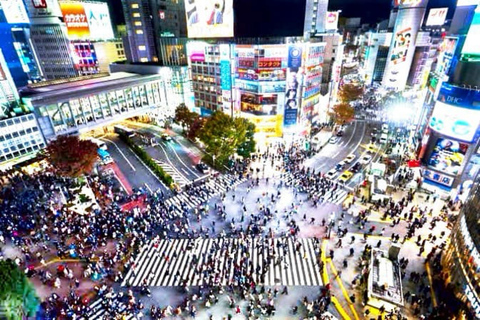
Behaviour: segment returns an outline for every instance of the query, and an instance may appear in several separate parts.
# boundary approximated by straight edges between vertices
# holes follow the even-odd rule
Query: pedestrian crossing
[[[239,179],[238,176],[227,174],[206,180],[202,185],[191,187],[195,189],[190,193],[186,191],[180,193],[164,201],[167,207],[173,207],[177,213],[183,212],[182,207],[186,207],[187,209],[191,209],[203,204],[213,197],[222,193],[227,192],[227,188],[230,190],[247,179],[243,178]]]
[[[158,160],[154,160],[164,171],[172,177],[174,181],[178,186],[182,188],[187,184],[190,182],[185,176],[179,173],[177,169],[166,163]]]
[[[134,314],[133,314],[127,310],[127,305],[126,301],[122,301],[116,294],[112,297],[108,298],[104,296],[96,300],[89,306],[89,310],[85,317],[79,318],[82,320],[102,320],[119,319],[119,315],[123,317],[120,319],[129,320],[137,319]],[[106,304],[110,310],[114,310],[114,315],[110,314],[107,310]]]
[[[301,186],[301,181],[290,172],[286,172],[282,174],[282,179],[286,186],[299,187],[299,192],[308,193],[312,196],[316,196],[324,200],[322,202],[334,203],[332,204],[342,205],[345,200],[348,196],[349,192],[343,187],[339,185],[334,191],[330,190],[326,191],[323,196],[316,190],[314,185],[312,184],[306,187]]]
[[[135,260],[134,264],[126,274],[122,286],[160,286],[164,287],[187,286],[224,286],[231,283],[238,284],[243,274],[251,273],[256,284],[270,286],[276,285],[295,286],[322,286],[319,263],[319,243],[309,238],[300,238],[296,240],[290,238],[220,238],[172,239],[152,240],[143,247]],[[238,273],[238,265],[245,268],[243,272]]]

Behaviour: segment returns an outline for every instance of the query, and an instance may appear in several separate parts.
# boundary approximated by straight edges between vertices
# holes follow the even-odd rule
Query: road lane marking
[[[124,158],[128,164],[129,164],[133,171],[136,171],[136,169],[129,160],[123,152],[118,146],[116,143],[109,139],[102,137],[101,140],[107,141],[113,144]]]

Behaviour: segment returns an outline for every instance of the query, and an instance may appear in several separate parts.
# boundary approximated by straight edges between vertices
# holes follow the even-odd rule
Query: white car
[[[337,175],[337,171],[336,169],[332,169],[326,173],[325,175],[328,179],[332,179]]]
[[[370,155],[366,155],[362,157],[359,161],[362,165],[366,165],[367,164],[372,160],[372,156]]]
[[[388,124],[383,124],[382,127],[382,132],[384,133],[388,133],[389,128]]]
[[[388,135],[384,133],[384,134],[381,135],[379,142],[382,144],[386,144],[388,140]]]
[[[353,154],[351,154],[347,156],[344,160],[345,163],[349,164],[353,162],[355,160],[356,156]]]
[[[338,142],[339,140],[339,138],[335,136],[333,137],[331,137],[329,141],[329,143],[334,144]]]

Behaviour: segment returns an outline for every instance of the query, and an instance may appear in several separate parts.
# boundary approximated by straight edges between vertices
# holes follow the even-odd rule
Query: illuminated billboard
[[[190,38],[203,38],[226,37],[233,37],[234,29],[233,0],[187,0],[185,3],[185,8],[187,24],[188,36]]]
[[[296,125],[297,121],[298,113],[298,105],[300,101],[301,88],[303,83],[302,70],[301,66],[302,64],[303,51],[303,47],[299,45],[290,45],[288,49],[288,70],[287,77],[285,101],[284,112],[284,126],[288,127],[291,126]]]
[[[460,168],[461,168],[468,150],[468,146],[467,144],[448,139],[442,138],[438,138],[435,147],[428,160],[428,167],[449,174],[456,175],[460,173]]]
[[[67,29],[68,37],[72,40],[104,40],[114,38],[108,7],[106,3],[78,2],[69,1],[67,2],[60,2],[60,7]]]
[[[477,8],[474,15],[462,49],[462,54],[480,54],[480,47],[478,42],[480,38],[480,8]]]
[[[426,24],[426,26],[440,26],[444,24],[447,14],[448,10],[448,6],[444,8],[434,8],[430,9]]]
[[[437,101],[432,115],[430,119],[430,123],[429,125],[431,129],[449,137],[467,142],[471,142],[474,138],[480,123],[480,110],[477,110],[457,107]]]
[[[393,33],[392,40],[382,81],[382,85],[388,88],[392,88],[398,90],[403,90],[406,84],[415,51],[415,45],[417,34],[421,24],[426,8],[421,6],[424,2],[420,2],[415,6],[413,1],[407,2],[400,2],[400,8],[396,20]]]
[[[325,28],[327,30],[336,30],[338,26],[338,22],[339,14],[337,11],[331,11],[333,12],[328,12],[326,13]]]
[[[0,0],[0,6],[3,10],[7,23],[29,23],[29,19],[24,5],[23,0]]]
[[[46,0],[32,0],[32,3],[35,9],[43,9],[47,8],[47,4]]]

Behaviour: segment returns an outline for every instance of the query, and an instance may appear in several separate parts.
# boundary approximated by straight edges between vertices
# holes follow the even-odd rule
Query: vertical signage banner
[[[327,12],[326,16],[325,29],[328,30],[337,30],[338,26],[338,22],[339,14],[337,11],[332,11],[334,12]]]
[[[105,40],[114,38],[114,35],[110,17],[109,10],[107,3],[93,3],[87,2],[83,4],[85,13],[86,14],[89,28],[92,32],[90,38],[93,40]]]
[[[65,23],[66,24],[69,38],[74,39],[82,39],[89,38],[90,34],[89,24],[84,8],[83,4],[78,2],[61,2],[60,6]]]
[[[298,108],[300,91],[302,79],[301,73],[302,55],[302,47],[295,45],[290,45],[288,51],[288,68],[287,77],[286,92],[284,112],[284,126],[291,126],[296,125],[297,121],[298,113]]]

